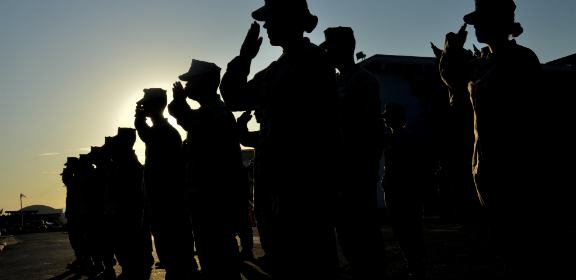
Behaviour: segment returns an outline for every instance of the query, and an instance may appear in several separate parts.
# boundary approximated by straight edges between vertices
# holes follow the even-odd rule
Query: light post
[[[22,197],[24,197],[26,196],[21,193],[20,197],[21,209],[21,222],[22,230],[24,230],[23,216],[22,205]]]

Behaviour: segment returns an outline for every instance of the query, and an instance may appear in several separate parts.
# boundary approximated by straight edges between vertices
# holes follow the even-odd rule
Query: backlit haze
[[[88,1],[0,1],[0,210],[20,210],[19,194],[24,193],[23,206],[41,204],[57,208],[65,207],[66,191],[59,176],[67,157],[87,153],[90,146],[102,146],[105,136],[115,136],[118,127],[133,127],[134,103],[143,96],[143,89],[157,87],[167,89],[170,102],[172,84],[189,69],[192,58],[213,62],[225,70],[227,63],[237,55],[252,20],[250,13],[264,4],[263,0],[147,1],[108,0]],[[456,32],[463,23],[462,17],[474,9],[474,0],[398,0],[392,1],[308,0],[311,12],[319,17],[318,27],[308,36],[316,45],[324,41],[323,29],[335,26],[349,26],[354,29],[357,42],[357,51],[363,51],[368,57],[379,54],[433,57],[430,41],[442,48],[446,32]],[[543,63],[572,54],[576,51],[576,0],[517,0],[516,20],[522,23],[525,32],[517,39],[518,43],[534,50]],[[269,46],[265,28],[261,30],[264,41],[260,53],[253,62],[251,76],[281,55],[281,48]],[[473,27],[469,26],[467,48],[486,46],[476,42]],[[140,159],[144,163],[145,145],[138,139],[134,147]],[[171,122],[185,139],[185,132],[170,118]],[[251,130],[259,129],[253,119],[249,125]],[[189,100],[192,108],[198,108],[198,104]]]

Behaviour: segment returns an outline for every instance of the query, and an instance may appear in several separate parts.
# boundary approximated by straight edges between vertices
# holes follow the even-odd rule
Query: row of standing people
[[[239,186],[246,182],[242,173],[239,142],[255,148],[254,178],[255,186],[255,205],[261,242],[267,256],[262,260],[278,278],[321,279],[336,277],[338,270],[334,233],[335,228],[347,259],[352,263],[358,279],[386,279],[386,261],[383,241],[375,217],[375,188],[380,157],[384,149],[386,160],[386,202],[395,222],[395,231],[415,278],[424,278],[421,239],[421,209],[417,194],[417,174],[408,170],[420,169],[414,163],[416,142],[411,134],[405,131],[402,106],[388,103],[385,115],[381,116],[378,83],[369,72],[354,64],[354,39],[350,28],[331,28],[325,31],[326,41],[319,47],[302,35],[314,31],[319,19],[308,10],[306,1],[270,1],[251,14],[256,21],[264,21],[271,45],[283,47],[283,55],[249,80],[251,61],[258,53],[262,41],[259,23],[252,23],[238,56],[230,62],[220,84],[220,68],[213,64],[194,60],[190,71],[179,78],[188,84],[175,83],[169,112],[188,133],[185,179],[175,176],[167,163],[179,161],[165,155],[181,151],[179,135],[162,115],[166,102],[165,90],[151,88],[137,107],[135,126],[147,146],[144,184],[149,186],[153,197],[165,202],[166,198],[154,191],[170,184],[158,178],[171,178],[174,186],[185,188],[184,204],[192,217],[195,238],[200,251],[200,263],[207,276],[222,279],[239,279],[235,258],[238,249],[234,240],[233,219],[240,203],[236,202]],[[475,25],[479,40],[490,45],[490,54],[468,64],[457,59],[465,38],[464,29],[447,41],[440,65],[442,78],[452,90],[468,86],[475,115],[476,142],[474,156],[474,171],[479,198],[490,214],[491,232],[506,263],[510,278],[525,275],[527,266],[536,267],[521,243],[536,235],[521,235],[520,228],[525,221],[516,211],[535,193],[533,187],[544,181],[528,179],[525,167],[504,166],[526,158],[522,148],[543,139],[535,137],[519,146],[515,139],[529,130],[515,109],[533,106],[534,98],[519,98],[509,93],[532,92],[528,85],[539,81],[540,66],[537,57],[529,50],[508,39],[508,35],[522,33],[514,19],[515,3],[511,1],[476,0],[476,11],[464,18],[466,22]],[[254,111],[261,127],[257,134],[239,128],[231,111]],[[200,103],[200,109],[192,110],[186,102],[186,96]],[[393,133],[384,135],[382,116]],[[502,120],[513,121],[515,127],[499,125]],[[145,117],[151,117],[153,127],[146,126]],[[479,181],[480,161],[484,174]],[[217,94],[218,86],[225,102]],[[350,163],[344,173],[343,163]],[[489,187],[499,180],[499,187]],[[334,76],[334,67],[341,71]],[[248,114],[241,121],[247,123]]]

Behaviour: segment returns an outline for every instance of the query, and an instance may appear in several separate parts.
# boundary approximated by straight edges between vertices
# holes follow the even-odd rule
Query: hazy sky
[[[102,146],[105,136],[114,136],[118,126],[132,127],[135,102],[141,98],[143,88],[160,87],[168,90],[170,101],[172,84],[180,74],[188,71],[192,58],[214,62],[225,70],[227,63],[236,56],[252,20],[250,13],[264,4],[263,0],[145,1],[128,0],[68,1],[10,1],[0,0],[0,210],[19,210],[19,193],[25,194],[24,205],[42,204],[57,208],[64,208],[66,191],[59,176],[67,157],[85,153],[89,146]],[[445,34],[450,31],[456,32],[463,23],[462,16],[474,9],[474,0],[397,0],[391,1],[309,0],[310,11],[319,17],[318,28],[308,36],[316,44],[323,42],[323,29],[334,26],[349,26],[354,29],[357,42],[357,51],[363,51],[368,57],[377,54],[420,56],[433,56],[429,42],[442,46]],[[516,19],[524,25],[525,33],[517,39],[518,43],[533,49],[544,63],[576,52],[576,0],[517,0]],[[252,74],[264,68],[281,54],[281,48],[270,46],[263,29],[264,43],[259,54],[252,64]],[[138,156],[143,156],[145,146],[139,139],[135,145]],[[477,43],[471,28],[467,48]],[[251,129],[257,129],[255,123],[251,122]]]

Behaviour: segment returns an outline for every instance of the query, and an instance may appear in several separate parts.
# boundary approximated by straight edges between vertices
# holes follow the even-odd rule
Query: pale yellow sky
[[[25,194],[24,205],[44,204],[58,209],[65,206],[66,191],[59,175],[68,156],[77,156],[91,146],[102,146],[105,136],[115,136],[118,127],[132,127],[135,102],[141,98],[144,88],[160,87],[166,89],[171,97],[171,87],[179,75],[187,71],[193,58],[216,63],[225,71],[227,63],[236,56],[252,20],[250,13],[264,4],[263,0],[220,0],[160,1],[114,0],[80,1],[66,0],[44,1],[39,0],[21,1],[0,1],[0,210],[19,210],[19,193]],[[431,56],[430,41],[441,47],[446,32],[457,31],[462,24],[462,16],[474,9],[474,0],[445,0],[441,1],[309,0],[310,10],[319,17],[319,25],[313,33],[306,35],[317,45],[324,40],[323,30],[335,26],[349,26],[354,28],[358,51],[362,51],[369,57],[376,54]],[[545,1],[517,0],[516,19],[524,25],[525,33],[516,41],[536,51],[543,63],[572,54],[576,43],[576,18],[572,15],[576,8],[576,0],[553,0]],[[263,28],[264,43],[259,54],[252,63],[251,75],[266,67],[281,55],[281,48],[270,46]],[[470,26],[466,48],[472,48],[472,44],[482,47],[473,36],[473,30]],[[145,145],[138,140],[135,146],[137,154],[143,156]],[[253,119],[250,129],[258,129]]]

